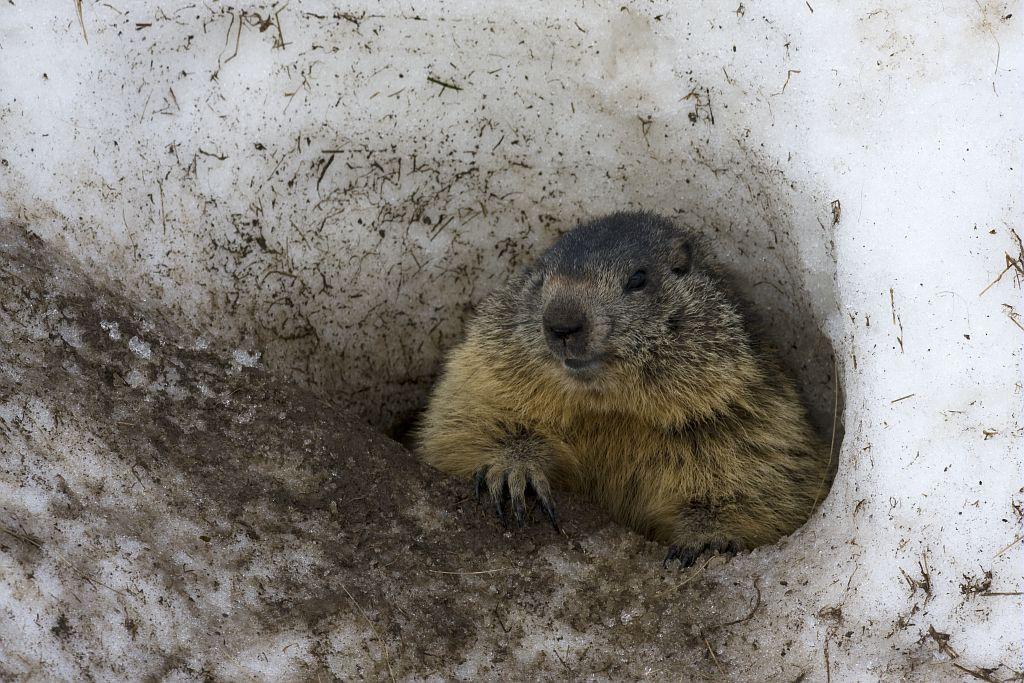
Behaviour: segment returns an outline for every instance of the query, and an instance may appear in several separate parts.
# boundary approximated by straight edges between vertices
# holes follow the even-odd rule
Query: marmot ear
[[[693,264],[694,254],[693,247],[687,239],[682,237],[677,237],[672,240],[671,249],[671,269],[673,273],[678,276],[683,276],[690,272]]]
[[[527,282],[529,286],[536,289],[541,287],[543,285],[546,278],[543,270],[539,268],[532,268],[528,273]]]

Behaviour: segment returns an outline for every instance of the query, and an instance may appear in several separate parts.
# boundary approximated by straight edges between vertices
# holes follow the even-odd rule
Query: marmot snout
[[[649,213],[621,213],[581,225],[561,237],[537,262],[488,299],[468,326],[466,340],[451,353],[419,432],[421,451],[428,461],[443,470],[476,479],[478,492],[486,486],[501,516],[507,502],[518,524],[525,520],[525,496],[531,489],[554,523],[551,487],[573,490],[606,506],[615,518],[649,537],[672,545],[671,555],[688,564],[704,549],[735,550],[770,542],[800,526],[823,496],[829,485],[829,453],[814,435],[791,382],[750,335],[699,235]]]

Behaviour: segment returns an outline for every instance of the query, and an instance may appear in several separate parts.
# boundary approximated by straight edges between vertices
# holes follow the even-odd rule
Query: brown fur
[[[532,267],[486,301],[468,327],[465,341],[451,352],[418,434],[422,456],[439,469],[467,478],[477,473],[500,507],[507,499],[521,523],[525,493],[531,486],[545,505],[552,487],[578,493],[606,507],[616,520],[655,540],[675,546],[688,562],[704,549],[745,549],[777,540],[803,523],[829,488],[829,452],[815,436],[792,383],[767,352],[756,345],[698,236],[651,214],[617,214],[570,231]],[[575,376],[559,359],[565,348],[546,340],[543,316],[557,302],[567,302],[588,316],[588,341],[580,343],[581,356],[602,358],[596,369]],[[650,282],[639,292],[624,291],[622,282],[640,267]]]

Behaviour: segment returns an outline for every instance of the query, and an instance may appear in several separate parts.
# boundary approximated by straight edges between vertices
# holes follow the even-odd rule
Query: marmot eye
[[[638,270],[629,278],[624,287],[625,291],[636,291],[644,288],[647,281],[647,276],[645,270]]]

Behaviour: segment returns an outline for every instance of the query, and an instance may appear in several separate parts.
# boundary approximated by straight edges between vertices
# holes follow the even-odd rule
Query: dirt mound
[[[245,350],[212,350],[105,285],[88,280],[69,258],[13,226],[0,230],[3,269],[0,275],[0,436],[5,443],[0,468],[0,560],[4,568],[0,662],[4,675],[139,676],[331,678],[553,676],[712,676],[728,667],[728,658],[710,652],[761,607],[761,592],[750,579],[717,589],[708,567],[684,573],[661,568],[662,549],[613,526],[599,512],[561,497],[564,536],[544,525],[535,509],[530,529],[510,535],[460,481],[456,483],[425,467],[408,452],[321,396],[274,381]]]

